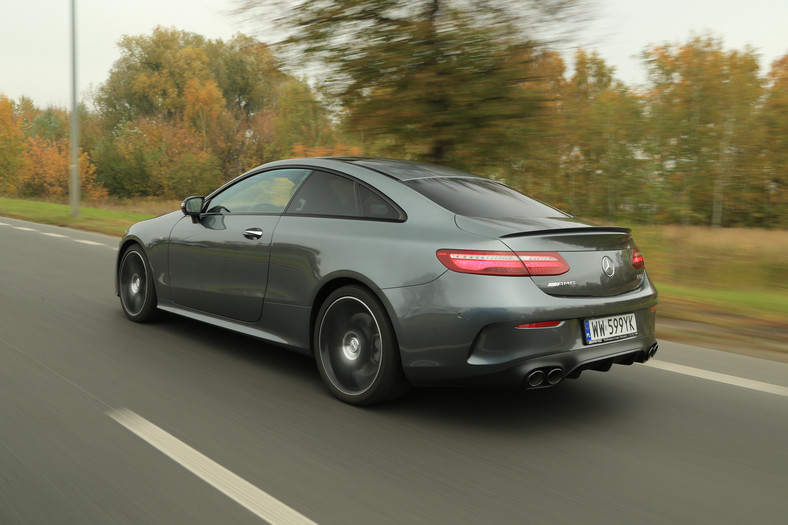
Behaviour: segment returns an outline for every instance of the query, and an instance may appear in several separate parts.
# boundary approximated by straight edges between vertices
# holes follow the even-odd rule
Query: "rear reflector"
[[[516,326],[517,329],[546,328],[555,327],[561,324],[563,321],[544,321],[542,322],[524,323]]]
[[[645,262],[643,257],[638,248],[633,248],[631,254],[632,252],[632,262],[633,266],[637,269],[643,269],[645,266]]]
[[[569,265],[560,254],[553,252],[524,252],[459,250],[441,249],[436,252],[438,259],[449,269],[456,272],[486,275],[501,275],[518,276],[559,275],[565,273],[569,270]]]

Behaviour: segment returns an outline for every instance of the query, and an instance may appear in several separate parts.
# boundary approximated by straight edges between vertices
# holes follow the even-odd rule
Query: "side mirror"
[[[192,196],[184,200],[181,206],[181,209],[185,216],[190,216],[195,223],[199,220],[204,202],[204,198],[199,196]]]

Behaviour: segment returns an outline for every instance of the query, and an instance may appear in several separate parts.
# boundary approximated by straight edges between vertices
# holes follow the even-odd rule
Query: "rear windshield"
[[[487,179],[441,178],[410,179],[404,183],[443,207],[459,215],[473,217],[497,219],[547,217],[567,217],[568,215],[552,207],[528,197],[502,184]]]

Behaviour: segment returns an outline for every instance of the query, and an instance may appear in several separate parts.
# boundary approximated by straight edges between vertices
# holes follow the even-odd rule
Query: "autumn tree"
[[[569,206],[566,189],[563,157],[567,149],[566,133],[567,129],[562,123],[566,78],[566,66],[559,52],[547,49],[535,50],[528,65],[527,74],[529,81],[522,85],[522,89],[528,91],[527,98],[540,101],[538,107],[526,117],[518,122],[516,135],[520,142],[519,147],[513,148],[499,172],[493,174],[498,178],[528,194],[568,210]]]
[[[526,68],[536,44],[530,36],[530,22],[540,17],[557,17],[568,12],[574,2],[566,0],[533,0],[526,2],[499,0],[458,1],[454,0],[432,0],[421,2],[402,0],[302,0],[274,2],[259,0],[239,0],[239,10],[260,20],[268,30],[282,34],[284,50],[295,53],[298,61],[314,61],[325,74],[319,75],[327,90],[340,102],[348,126],[367,142],[373,140],[389,152],[439,162],[457,162],[458,156],[463,155],[464,165],[484,164],[486,158],[497,157],[517,146],[519,139],[512,125],[532,113],[536,103],[521,86],[527,81]]]
[[[98,91],[95,102],[109,135],[95,144],[95,156],[100,167],[100,177],[111,191],[123,195],[141,195],[159,189],[170,195],[183,186],[182,182],[192,180],[196,187],[205,188],[208,181],[220,182],[229,179],[258,164],[290,155],[293,144],[299,142],[314,147],[333,139],[326,111],[306,83],[281,71],[275,58],[267,46],[249,37],[237,35],[228,41],[207,39],[188,32],[159,27],[150,35],[126,36],[120,41],[121,57],[112,68],[109,79]],[[174,167],[172,185],[163,180],[162,166]],[[194,174],[191,178],[182,178],[181,171],[188,165]],[[137,134],[144,132],[150,134],[143,142]],[[154,160],[153,151],[165,152]],[[168,141],[154,145],[153,140]]]
[[[27,131],[28,136],[54,141],[64,140],[68,139],[70,131],[70,113],[62,109],[51,107],[38,112],[29,124]]]
[[[217,84],[213,79],[202,81],[196,78],[192,78],[186,84],[183,95],[184,101],[183,117],[196,130],[202,135],[202,150],[208,150],[209,127],[214,136],[214,125],[224,109],[224,100]]]
[[[166,198],[182,198],[190,193],[207,194],[221,182],[219,160],[212,154],[201,149],[202,139],[194,129],[182,122],[169,123],[150,118],[142,118],[117,126],[113,133],[97,144],[94,154],[97,162],[101,167],[100,180],[112,194],[121,197],[156,196]]]
[[[25,148],[25,139],[21,120],[16,112],[14,102],[0,94],[0,196],[4,197],[15,193],[17,188],[18,171],[23,161],[23,155]]]
[[[613,68],[609,66],[595,53],[589,53],[581,49],[574,54],[574,73],[564,87],[560,117],[563,128],[563,133],[561,146],[564,162],[565,181],[564,188],[569,203],[568,210],[575,214],[598,216],[604,215],[599,206],[594,204],[599,193],[606,193],[606,181],[601,180],[603,175],[610,175],[602,172],[603,158],[611,145],[612,137],[607,138],[595,127],[601,123],[596,116],[598,105],[609,92],[613,84]],[[608,136],[612,131],[608,127]]]
[[[27,149],[24,153],[19,176],[19,194],[26,197],[62,198],[68,195],[70,172],[70,149],[67,140],[61,140],[53,141],[47,138],[35,136],[28,139]],[[79,158],[79,167],[81,186],[81,193],[87,197],[100,199],[107,195],[106,190],[96,180],[96,167],[91,161],[88,153],[82,152]]]
[[[151,176],[146,166],[145,145],[145,140],[134,122],[127,122],[116,125],[110,133],[106,133],[94,146],[92,153],[99,168],[99,179],[112,196],[123,198],[146,196],[150,195],[150,184]]]
[[[763,172],[763,184],[759,210],[765,227],[779,225],[788,226],[788,54],[773,62],[768,78],[769,83],[761,121],[763,125],[763,136],[765,168]]]
[[[15,110],[20,122],[21,127],[27,139],[35,134],[32,128],[34,120],[44,111],[38,107],[36,105],[34,101],[28,97],[22,96],[15,104]]]
[[[756,52],[749,48],[742,51],[724,51],[718,39],[708,36],[692,38],[687,44],[652,46],[643,55],[649,76],[648,127],[653,131],[648,151],[656,160],[654,175],[662,180],[666,191],[664,201],[671,209],[668,217],[679,218],[684,224],[697,223],[719,226],[730,221],[726,216],[730,198],[751,190],[752,169],[756,164],[757,148],[751,115],[756,114],[763,92]]]
[[[211,77],[208,67],[208,58],[203,49],[206,40],[201,36],[180,30],[156,27],[151,36],[123,36],[118,45],[122,55],[114,64],[107,81],[99,88],[95,102],[110,128],[119,123],[147,116],[160,116],[171,118],[182,114],[186,103],[184,94],[187,84],[193,80],[207,82]]]
[[[293,79],[281,70],[279,61],[267,45],[251,37],[242,34],[238,34],[228,41],[216,40],[207,42],[204,49],[208,59],[208,66],[215,81],[220,89],[230,111],[239,113],[246,117],[250,117],[274,105],[277,97],[275,92],[280,84]]]

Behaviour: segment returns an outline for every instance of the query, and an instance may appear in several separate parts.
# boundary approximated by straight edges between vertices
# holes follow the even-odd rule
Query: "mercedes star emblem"
[[[603,271],[607,277],[612,278],[615,273],[615,267],[612,260],[607,256],[602,257],[602,267]]]

